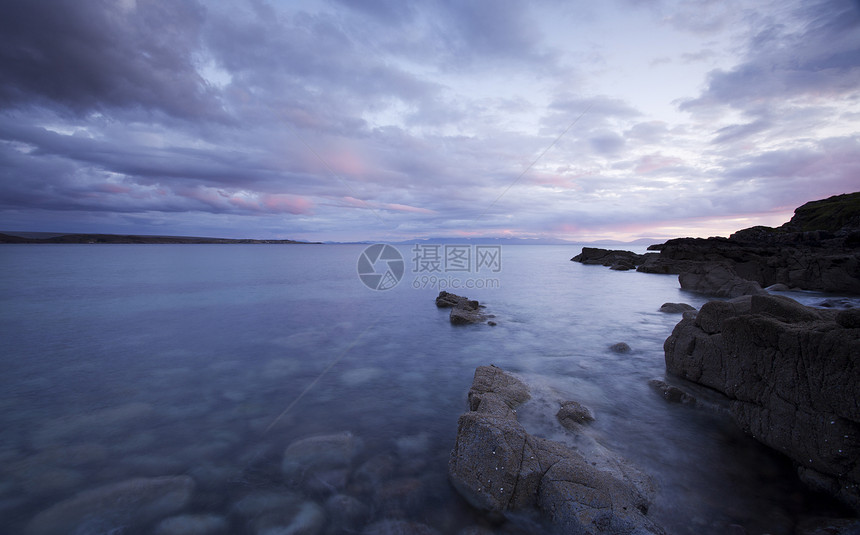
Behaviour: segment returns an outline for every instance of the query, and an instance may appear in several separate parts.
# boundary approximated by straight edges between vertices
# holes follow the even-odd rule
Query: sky
[[[753,225],[779,226],[804,202],[860,190],[860,0],[608,0],[604,1],[406,0],[1,0],[0,5],[0,230],[301,239],[313,241],[395,241],[429,237],[519,237],[585,240],[723,236]]]

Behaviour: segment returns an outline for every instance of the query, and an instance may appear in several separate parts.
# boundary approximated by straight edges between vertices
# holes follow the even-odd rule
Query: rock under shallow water
[[[374,523],[366,527],[362,533],[365,535],[440,535],[438,531],[425,524],[400,520],[383,520]]]
[[[184,509],[190,501],[194,488],[194,482],[189,476],[170,476],[153,478],[137,478],[84,491],[45,510],[34,517],[28,527],[28,533],[35,535],[65,535],[71,533],[107,533],[130,526],[143,526]]]
[[[172,516],[163,520],[155,527],[154,535],[220,535],[228,533],[229,529],[229,525],[226,519],[221,516],[209,514],[189,515]]]
[[[648,381],[648,385],[655,389],[666,400],[672,403],[677,403],[695,405],[697,401],[694,396],[675,386],[671,385],[660,379],[653,379]]]
[[[314,436],[298,440],[289,445],[285,451],[282,464],[282,472],[289,478],[303,477],[311,473],[349,468],[361,448],[361,440],[349,432]]]
[[[470,410],[459,418],[456,443],[449,460],[449,478],[456,489],[473,507],[498,514],[513,510],[538,507],[558,526],[571,533],[664,533],[645,516],[649,501],[641,489],[648,485],[627,478],[619,471],[620,477],[599,469],[583,456],[559,443],[529,435],[516,419],[516,407],[528,398],[528,389],[525,384],[496,367],[483,366],[476,369],[473,386],[469,393]]]
[[[732,416],[739,426],[756,439],[793,459],[800,466],[802,479],[816,488],[830,492],[860,512],[860,430],[860,330],[849,321],[839,322],[839,315],[850,311],[823,310],[805,306],[786,297],[765,295],[743,297],[728,301],[712,301],[705,304],[697,314],[687,313],[664,344],[667,372],[719,391],[730,399]]]
[[[631,351],[631,347],[626,343],[621,342],[613,344],[608,348],[615,353],[627,353]]]

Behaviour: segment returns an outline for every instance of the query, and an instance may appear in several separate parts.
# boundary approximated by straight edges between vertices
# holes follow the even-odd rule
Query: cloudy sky
[[[860,3],[856,0],[609,0],[605,1],[403,0],[5,0],[0,3],[0,230],[191,235],[319,240],[394,240],[432,236],[520,236],[590,240],[722,235],[756,224],[779,225],[803,202],[860,189]]]

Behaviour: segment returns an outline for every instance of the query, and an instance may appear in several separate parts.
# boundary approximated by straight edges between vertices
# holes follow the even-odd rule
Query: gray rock
[[[844,313],[807,307],[783,296],[761,295],[725,302],[707,302],[695,317],[682,318],[664,345],[667,371],[720,392],[731,400],[731,413],[740,427],[758,440],[790,457],[804,469],[809,481],[814,472],[830,482],[819,486],[838,490],[837,496],[860,511],[860,466],[855,462],[860,456],[860,338],[860,329],[848,328],[836,319]]]
[[[599,469],[581,455],[556,442],[532,436],[517,421],[515,408],[529,398],[527,387],[519,380],[494,367],[478,367],[469,397],[471,410],[460,417],[456,442],[449,461],[449,477],[453,485],[467,501],[477,508],[495,513],[527,508],[538,507],[568,533],[664,533],[645,516],[648,501],[637,485],[630,480]]]
[[[144,526],[182,510],[190,501],[194,488],[194,481],[186,475],[165,477],[133,479],[84,491],[41,512],[32,519],[28,527],[28,534],[41,535],[79,533],[105,533],[131,526]]]
[[[560,408],[556,415],[559,422],[566,428],[576,430],[581,425],[589,423],[595,420],[592,411],[588,408],[575,401],[566,401],[562,403]]]
[[[662,305],[659,310],[660,312],[673,314],[674,313],[682,313],[686,311],[691,311],[696,309],[692,306],[685,303],[669,303],[667,302]]]
[[[456,295],[445,291],[441,291],[435,301],[438,308],[451,308],[449,319],[453,325],[463,325],[479,323],[483,323],[490,317],[482,312],[480,303],[475,300],[470,300],[466,297]]]
[[[781,283],[777,283],[767,287],[766,290],[773,292],[781,292],[790,291],[790,288],[786,285]]]

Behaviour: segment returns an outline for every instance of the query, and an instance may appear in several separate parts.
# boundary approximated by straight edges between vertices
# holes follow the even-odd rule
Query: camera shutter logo
[[[398,249],[388,244],[375,244],[366,248],[358,258],[357,271],[360,279],[366,286],[374,290],[389,290],[398,284],[404,275],[405,265],[403,258]]]

